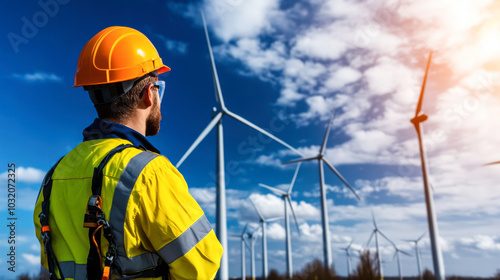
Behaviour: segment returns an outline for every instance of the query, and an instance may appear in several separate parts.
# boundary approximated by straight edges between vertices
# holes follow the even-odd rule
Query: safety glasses
[[[159,88],[159,92],[160,104],[161,102],[164,94],[165,88],[165,81],[158,80],[160,81],[156,81],[152,83],[153,85],[158,87]]]

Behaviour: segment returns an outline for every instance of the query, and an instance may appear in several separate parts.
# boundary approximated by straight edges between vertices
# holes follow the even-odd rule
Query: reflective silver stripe
[[[64,262],[59,262],[60,267],[65,278],[72,278],[76,280],[86,280],[87,276],[86,278],[87,273],[86,264],[76,264],[75,262],[71,261],[62,261]]]
[[[205,215],[203,215],[185,231],[181,235],[171,242],[166,245],[157,252],[166,260],[167,264],[170,264],[188,252],[200,242],[212,229],[210,224]]]
[[[138,178],[147,164],[159,155],[148,152],[142,152],[132,158],[127,165],[121,174],[118,182],[115,188],[110,215],[109,222],[112,227],[112,233],[118,248],[117,250],[118,256],[115,262],[122,270],[123,274],[137,272],[157,265],[159,257],[151,253],[147,253],[131,258],[127,258],[124,246],[124,227],[126,210],[130,195]]]
[[[118,256],[115,261],[115,264],[122,269],[122,274],[131,274],[135,273],[151,268],[155,267],[158,265],[160,257],[156,254],[150,253],[145,253],[140,255],[129,258],[124,256]]]

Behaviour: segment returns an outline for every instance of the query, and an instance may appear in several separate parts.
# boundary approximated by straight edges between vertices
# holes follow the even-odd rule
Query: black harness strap
[[[51,244],[51,234],[49,224],[50,198],[52,187],[52,176],[54,171],[56,167],[62,159],[62,157],[47,173],[42,183],[43,200],[42,203],[42,210],[39,216],[41,227],[41,235],[44,245],[48,263],[49,268],[50,280],[56,280],[58,279],[55,271],[55,267],[57,267],[62,280],[66,279],[64,277],[58,261],[53,251]]]
[[[87,262],[87,275],[88,279],[102,279],[103,275],[103,270],[101,266],[101,250],[96,246],[96,242],[100,246],[101,228],[104,228],[104,235],[109,244],[108,254],[112,254],[116,253],[116,245],[111,235],[111,228],[105,218],[105,215],[101,209],[102,204],[101,197],[103,170],[108,161],[116,154],[130,147],[135,147],[132,145],[128,144],[126,145],[120,145],[112,149],[104,158],[100,163],[98,167],[94,168],[92,183],[92,195],[89,200],[84,220],[84,227],[89,227],[89,234],[88,232],[90,247]],[[105,266],[110,268],[112,262]],[[117,256],[115,254],[112,259]],[[109,275],[109,268],[107,272]]]

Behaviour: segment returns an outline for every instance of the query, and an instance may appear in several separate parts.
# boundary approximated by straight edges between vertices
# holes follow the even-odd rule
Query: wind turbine
[[[381,256],[379,248],[378,233],[395,247],[395,244],[386,236],[378,229],[373,211],[372,212],[372,221],[374,226],[374,230],[373,230],[367,243],[366,247],[368,247],[370,243],[373,236],[375,235],[376,248],[377,252],[377,259],[379,271],[381,279],[382,280],[383,280],[383,269]]]
[[[399,253],[402,252],[400,253],[404,254],[408,256],[412,256],[410,254],[406,252],[401,250],[391,241],[392,244],[395,249],[395,258],[397,255],[398,267],[398,268],[400,280],[403,280],[402,272],[402,268],[401,264],[400,257]]]
[[[416,256],[417,260],[417,266],[420,280],[422,278],[421,263],[421,259],[420,252],[418,246],[418,242],[424,237],[426,233],[423,233],[418,239],[414,240],[406,240],[404,241],[415,243]]]
[[[255,249],[255,243],[257,239],[258,235],[257,236],[258,230],[261,228],[257,228],[251,233],[247,233],[248,238],[250,239],[251,247],[249,248],[251,251],[251,272],[252,280],[254,280],[256,279],[255,272],[255,252],[254,247]]]
[[[428,178],[428,170],[425,149],[423,142],[423,129],[421,124],[428,119],[427,115],[421,113],[424,92],[430,64],[432,56],[432,52],[430,52],[426,68],[426,70],[416,111],[415,116],[411,121],[414,126],[418,136],[421,160],[422,171],[427,212],[428,224],[433,259],[434,271],[437,280],[445,280],[445,270],[443,262],[442,254],[438,239],[439,235],[438,226],[434,206],[433,196],[432,195]]]
[[[349,278],[351,270],[351,263],[350,248],[354,241],[354,238],[349,244],[347,247],[342,248],[340,248],[346,252],[347,264],[347,278]]]
[[[284,204],[285,227],[286,231],[286,248],[287,270],[288,279],[292,279],[293,271],[292,261],[291,238],[287,202],[290,206],[297,228],[300,235],[300,231],[295,213],[292,205],[290,196],[295,182],[298,171],[300,167],[300,162],[296,168],[292,181],[289,188],[287,192],[282,191],[282,190],[265,185],[260,183],[259,186],[266,188],[281,196],[283,198]]]
[[[213,128],[217,126],[216,168],[216,219],[216,232],[218,239],[222,245],[224,250],[218,274],[219,280],[228,280],[228,257],[226,208],[225,181],[224,156],[223,130],[222,121],[222,117],[226,115],[258,131],[276,141],[295,152],[299,154],[301,153],[283,141],[238,115],[228,110],[225,106],[219,82],[206,24],[203,13],[201,13],[210,57],[215,88],[216,98],[218,105],[214,112],[213,117],[209,124],[202,132],[182,157],[176,165],[177,169]]]
[[[357,199],[360,200],[359,196],[357,194],[347,181],[344,178],[335,168],[324,156],[326,146],[333,117],[333,110],[332,112],[329,121],[328,125],[319,154],[313,157],[303,158],[283,163],[286,164],[314,160],[318,160],[319,172],[320,191],[321,197],[322,221],[322,226],[324,258],[324,263],[325,267],[330,268],[333,264],[330,244],[329,220],[328,215],[328,211],[326,201],[326,191],[324,182],[324,178],[323,161],[336,175],[354,194]]]
[[[259,217],[261,225],[262,233],[262,242],[263,262],[263,273],[262,275],[264,279],[268,279],[268,269],[267,248],[267,239],[266,222],[269,222],[281,219],[281,217],[265,219],[258,209],[252,200],[250,198],[250,201],[252,205],[256,211]]]
[[[242,235],[234,235],[232,236],[241,238],[241,261],[242,265],[241,266],[242,280],[243,280],[246,278],[246,274],[245,267],[246,266],[245,259],[245,251],[246,241],[245,237],[247,236],[246,230],[248,225],[248,223],[247,223],[244,228],[241,234]]]

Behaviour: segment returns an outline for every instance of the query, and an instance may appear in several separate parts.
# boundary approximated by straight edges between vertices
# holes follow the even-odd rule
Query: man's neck
[[[145,137],[146,131],[145,121],[141,121],[141,118],[134,116],[135,117],[131,117],[124,119],[111,119],[113,118],[103,119],[106,121],[117,123],[128,127],[140,133]]]

